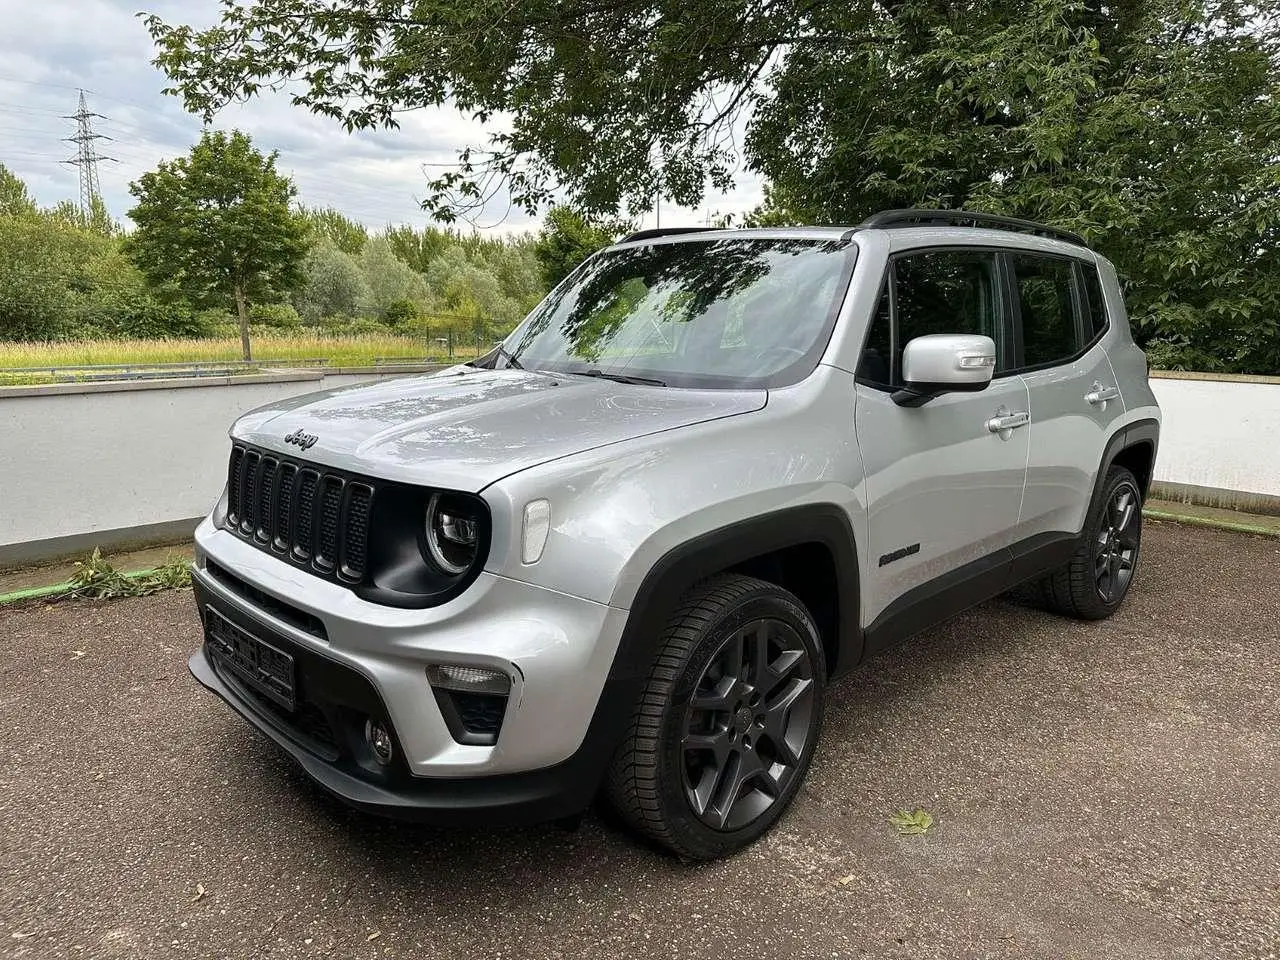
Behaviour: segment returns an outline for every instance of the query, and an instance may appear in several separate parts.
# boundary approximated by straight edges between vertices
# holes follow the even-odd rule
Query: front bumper
[[[213,669],[203,647],[190,656],[189,667],[192,676],[287,753],[316,784],[350,806],[391,818],[444,824],[491,823],[535,823],[570,816],[589,806],[598,786],[607,754],[589,748],[568,762],[528,773],[466,778],[404,778],[393,784],[382,784],[340,768],[298,743],[288,732],[233,688]]]
[[[395,735],[397,760],[394,770],[383,770],[342,743],[355,744],[350,730],[338,733],[336,750],[299,734],[300,718],[275,708],[216,665],[204,647],[189,662],[194,677],[280,746],[320,785],[350,804],[391,815],[434,820],[467,819],[479,814],[509,820],[540,820],[574,813],[588,805],[618,736],[619,682],[632,690],[635,677],[614,676],[612,668],[627,612],[485,573],[461,598],[428,610],[400,610],[366,603],[344,588],[306,575],[206,523],[198,529],[193,584],[203,620],[210,609],[271,643],[285,648],[324,677],[341,710],[387,719]],[[498,741],[491,746],[456,742],[428,684],[426,667],[435,663],[469,664],[507,670],[513,682]]]

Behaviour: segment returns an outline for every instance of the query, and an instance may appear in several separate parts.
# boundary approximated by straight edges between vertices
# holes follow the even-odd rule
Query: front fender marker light
[[[550,503],[545,498],[529,502],[524,509],[521,556],[524,564],[535,564],[542,555],[549,532],[551,521]]]

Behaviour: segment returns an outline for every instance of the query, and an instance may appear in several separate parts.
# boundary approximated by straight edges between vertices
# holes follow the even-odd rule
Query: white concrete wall
[[[0,391],[0,554],[10,545],[190,519],[207,513],[225,482],[228,451],[227,428],[243,411],[282,398],[396,374],[323,375],[313,372],[289,372],[206,382],[174,381],[135,384],[121,390],[121,384],[78,384],[51,391],[46,388],[14,388]]]
[[[101,384],[0,390],[0,558],[15,545],[181,521],[205,514],[225,481],[228,425],[242,412],[275,399],[402,373],[347,375],[289,372],[215,382],[188,381],[129,385]],[[1152,384],[1165,416],[1155,479],[1160,482],[1268,497],[1280,497],[1280,381],[1153,378]]]
[[[1252,494],[1280,496],[1280,378],[1193,379],[1153,374],[1151,384],[1162,411],[1162,430],[1155,475],[1157,481]]]

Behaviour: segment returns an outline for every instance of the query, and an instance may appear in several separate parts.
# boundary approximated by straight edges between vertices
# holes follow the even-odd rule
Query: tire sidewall
[[[816,626],[806,610],[782,590],[764,588],[734,604],[705,629],[686,662],[663,712],[660,755],[662,805],[668,813],[668,822],[692,854],[703,860],[731,854],[767,832],[789,807],[804,780],[814,754],[821,729],[826,668]],[[795,773],[781,797],[758,819],[734,831],[719,831],[705,824],[690,807],[684,791],[684,759],[682,745],[688,706],[699,679],[728,636],[746,623],[759,619],[775,619],[790,625],[800,637],[812,662],[815,690],[806,747]]]

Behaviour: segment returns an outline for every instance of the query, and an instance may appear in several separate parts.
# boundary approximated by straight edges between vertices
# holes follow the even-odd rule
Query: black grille
[[[507,697],[464,693],[456,691],[450,691],[455,703],[463,726],[468,732],[495,739],[502,725],[507,703]]]
[[[211,560],[207,560],[205,569],[207,573],[237,595],[249,600],[256,606],[276,618],[318,638],[327,641],[327,633],[321,621],[313,615],[294,607],[255,587],[226,570]]]
[[[276,552],[322,576],[350,584],[364,580],[368,555],[369,522],[376,489],[375,482],[295,461],[236,443],[230,455],[227,528],[260,548]]]

